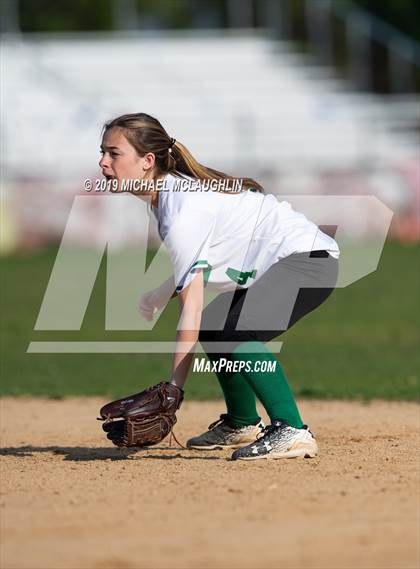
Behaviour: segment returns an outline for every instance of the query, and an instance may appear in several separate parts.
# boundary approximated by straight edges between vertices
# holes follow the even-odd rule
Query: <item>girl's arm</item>
[[[177,328],[175,350],[172,366],[172,373],[170,382],[181,388],[184,386],[191,364],[194,354],[194,349],[199,335],[204,298],[204,294],[203,290],[204,284],[202,271],[200,269],[196,274],[191,283],[178,294],[179,300],[180,316]]]

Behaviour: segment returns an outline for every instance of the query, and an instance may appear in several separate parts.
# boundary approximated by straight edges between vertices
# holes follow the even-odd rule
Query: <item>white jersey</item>
[[[205,286],[209,289],[221,292],[251,286],[277,261],[294,253],[300,253],[326,249],[335,259],[339,257],[339,248],[335,240],[324,233],[301,213],[295,212],[287,201],[280,201],[273,195],[250,191],[244,191],[231,194],[213,191],[185,191],[177,189],[178,178],[168,173],[164,181],[164,189],[159,192],[158,208],[152,208],[158,222],[159,235],[167,247],[172,263],[177,293],[189,285],[197,269],[203,269]]]

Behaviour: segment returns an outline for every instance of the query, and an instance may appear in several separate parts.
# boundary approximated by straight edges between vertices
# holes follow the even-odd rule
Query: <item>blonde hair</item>
[[[170,173],[174,175],[187,176],[200,180],[225,180],[233,182],[239,179],[200,164],[183,144],[170,137],[159,121],[150,115],[143,113],[135,113],[120,116],[106,123],[103,129],[103,135],[112,128],[117,127],[121,129],[127,139],[137,152],[139,156],[143,156],[150,152],[155,155],[155,165],[158,175]],[[263,187],[251,178],[242,178],[242,190],[248,190],[252,189],[258,192],[264,193]]]

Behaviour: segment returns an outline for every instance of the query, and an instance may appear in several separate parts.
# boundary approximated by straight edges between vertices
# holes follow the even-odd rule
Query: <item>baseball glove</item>
[[[141,392],[109,403],[101,408],[99,420],[104,420],[102,427],[107,434],[107,438],[119,447],[140,447],[152,445],[161,441],[170,433],[177,420],[175,414],[182,402],[184,393],[182,389],[163,380],[156,385],[148,388]]]

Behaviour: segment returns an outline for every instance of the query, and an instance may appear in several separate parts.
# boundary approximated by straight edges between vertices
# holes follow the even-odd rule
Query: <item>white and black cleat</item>
[[[254,442],[235,451],[232,455],[232,460],[280,459],[281,458],[315,457],[319,451],[318,446],[314,437],[306,424],[301,428],[296,428],[280,421],[274,421],[273,424],[266,427],[260,437]]]
[[[198,436],[192,438],[187,441],[187,448],[201,450],[210,450],[228,448],[237,448],[245,444],[256,440],[259,435],[263,432],[264,424],[260,419],[254,424],[243,426],[234,425],[229,420],[227,414],[222,414],[220,418],[209,426],[206,432]]]

